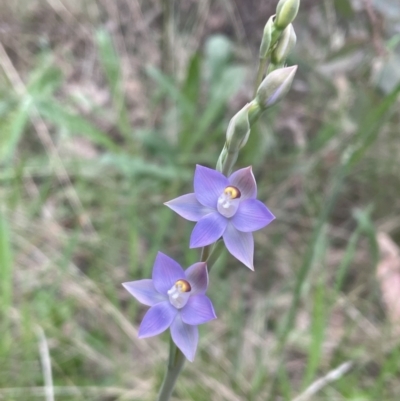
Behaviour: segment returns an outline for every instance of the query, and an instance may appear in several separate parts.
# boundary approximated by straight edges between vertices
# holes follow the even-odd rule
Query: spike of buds
[[[257,103],[259,104],[261,109],[265,109],[270,107],[274,105],[284,98],[290,89],[298,66],[294,66],[278,69],[268,74],[262,82],[257,91],[256,98]]]
[[[298,12],[300,0],[280,0],[277,6],[276,11],[276,15],[275,19],[274,24],[278,29],[284,30],[295,18]]]
[[[282,34],[276,46],[271,54],[271,62],[276,65],[284,65],[285,61],[288,56],[292,51],[295,46],[297,38],[292,24],[289,24]]]
[[[247,142],[248,138],[250,134],[249,109],[252,104],[248,103],[238,112],[233,116],[229,123],[227,130],[226,137],[226,141],[229,151],[237,151],[244,147]]]

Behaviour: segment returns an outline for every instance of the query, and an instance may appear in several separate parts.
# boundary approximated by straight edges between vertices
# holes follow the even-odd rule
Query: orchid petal
[[[236,229],[243,232],[252,232],[260,229],[264,227],[273,221],[275,217],[267,207],[263,203],[256,199],[248,199],[240,203],[239,207],[236,213],[231,220]]]
[[[227,225],[227,219],[225,218],[217,212],[215,212],[202,218],[195,226],[192,232],[190,240],[190,248],[194,248],[206,246],[215,242],[221,237],[224,232]]]
[[[210,213],[214,210],[202,205],[197,199],[194,193],[190,193],[179,197],[165,203],[165,205],[187,220],[192,221],[199,221],[201,218]]]
[[[167,295],[167,291],[179,280],[185,278],[185,273],[181,266],[175,261],[171,258],[164,254],[158,251],[154,265],[153,270],[152,277],[154,286],[157,291],[163,295]]]
[[[153,283],[153,280],[149,279],[139,280],[135,281],[122,283],[123,287],[134,297],[141,303],[148,306],[152,306],[158,303],[166,300],[166,298],[158,292],[156,290]]]
[[[224,190],[229,184],[228,179],[221,173],[217,171],[203,166],[197,165],[194,176],[194,189],[195,195],[198,200],[202,205],[210,207],[216,210],[218,197],[222,194]]]
[[[199,262],[192,265],[185,271],[186,279],[190,283],[191,287],[191,295],[203,294],[206,292],[208,285],[208,275],[207,266],[205,262]]]
[[[254,270],[253,260],[254,250],[254,242],[253,238],[252,233],[242,232],[237,230],[231,222],[227,227],[223,235],[225,245],[230,253],[240,261],[252,270]]]
[[[181,318],[180,314],[178,314],[170,327],[172,339],[177,346],[182,352],[189,361],[193,362],[195,355],[198,342],[198,327],[194,325],[189,325],[183,322]]]
[[[157,304],[153,306],[148,310],[143,319],[139,329],[138,338],[145,338],[157,335],[161,333],[167,329],[171,324],[178,313],[178,310],[171,305],[168,300]]]
[[[205,323],[211,320],[217,318],[212,304],[210,300],[207,296],[203,295],[198,295],[196,296],[191,296],[188,301],[184,308],[181,309],[181,317],[184,323],[191,325],[197,325]]]
[[[243,200],[251,198],[256,198],[257,194],[257,187],[255,179],[252,170],[252,166],[238,170],[232,174],[228,178],[230,185],[237,187],[241,191],[241,195],[240,199]]]

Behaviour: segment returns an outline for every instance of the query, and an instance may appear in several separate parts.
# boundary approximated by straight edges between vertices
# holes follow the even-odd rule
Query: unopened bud
[[[256,100],[262,109],[268,108],[274,105],[286,96],[291,86],[298,66],[294,66],[278,69],[268,74],[262,82],[257,91]]]
[[[275,26],[280,29],[283,30],[294,20],[298,12],[300,0],[280,0],[277,6],[276,11],[276,15],[274,23]]]
[[[289,24],[285,30],[283,31],[282,35],[279,40],[271,55],[271,62],[276,65],[284,65],[285,61],[288,56],[292,51],[296,43],[296,35],[292,24]]]
[[[260,47],[259,55],[260,59],[262,59],[266,57],[269,50],[271,46],[271,42],[273,23],[273,17],[274,16],[270,17],[264,28],[263,35]]]
[[[226,137],[226,141],[229,151],[237,151],[244,147],[247,142],[248,138],[250,134],[250,128],[249,115],[248,115],[251,104],[248,103],[237,113],[231,119],[227,129]]]

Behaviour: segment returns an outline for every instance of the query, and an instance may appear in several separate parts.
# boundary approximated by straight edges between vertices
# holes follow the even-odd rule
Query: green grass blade
[[[351,149],[350,156],[347,163],[352,166],[359,162],[366,152],[372,145],[378,137],[378,135],[383,124],[390,116],[392,109],[399,97],[400,91],[400,84],[376,107],[372,108],[365,119],[362,123],[356,137],[356,145]]]
[[[0,211],[0,310],[4,316],[7,316],[7,313],[12,303],[12,253],[10,236],[9,227],[7,222],[3,211]]]
[[[114,110],[116,113],[116,124],[121,132],[126,138],[130,139],[132,132],[132,128],[130,124],[128,111],[126,107],[124,93],[122,89],[121,62],[115,49],[110,34],[105,30],[102,29],[97,31],[96,36],[96,40],[99,52],[99,58],[111,90]]]
[[[17,108],[9,112],[4,118],[0,120],[0,161],[7,161],[12,157],[18,144],[27,125],[29,120],[29,113],[32,102],[27,98],[18,105]]]
[[[354,214],[358,224],[356,228],[350,237],[348,241],[346,249],[343,257],[337,269],[335,280],[335,292],[341,291],[343,285],[348,271],[352,262],[354,258],[357,247],[358,242],[361,235],[363,231],[370,232],[369,228],[369,224],[366,222],[370,220],[369,216],[373,208],[369,207],[365,210],[356,211]],[[375,249],[372,245],[371,250]]]
[[[46,101],[39,101],[36,105],[42,117],[51,122],[61,129],[66,129],[72,134],[85,136],[97,145],[103,146],[110,151],[118,151],[119,149],[117,145],[109,138],[107,134],[96,127],[84,118],[78,115],[66,111],[65,108],[60,105],[53,100]]]
[[[325,296],[326,292],[326,283],[320,279],[314,291],[311,330],[311,340],[309,348],[307,366],[304,374],[303,385],[304,387],[308,386],[315,377],[322,354],[322,348],[325,335],[325,329],[327,325],[327,318],[328,320]]]
[[[146,71],[147,75],[155,81],[161,94],[166,94],[170,98],[176,102],[179,109],[183,112],[189,114],[193,114],[195,109],[191,103],[187,101],[185,96],[180,90],[177,86],[173,79],[169,77],[164,74],[158,69],[152,66],[147,66]]]
[[[32,97],[37,98],[47,98],[51,97],[54,92],[61,86],[63,79],[61,71],[56,67],[50,65],[51,60],[47,59],[44,63],[40,63],[38,67],[31,73],[27,87],[27,91]]]

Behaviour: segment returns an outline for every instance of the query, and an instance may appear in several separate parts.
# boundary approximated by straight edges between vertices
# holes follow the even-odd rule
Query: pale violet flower
[[[222,237],[229,252],[253,271],[254,242],[252,232],[261,229],[273,221],[275,217],[263,203],[256,199],[257,193],[256,182],[251,167],[241,169],[226,177],[220,172],[197,164],[194,176],[194,193],[184,195],[165,203],[170,208],[187,220],[197,222],[191,234],[190,243],[191,248],[203,247],[212,244]]]
[[[157,335],[170,328],[173,341],[189,361],[194,361],[198,340],[198,329],[197,325],[205,323],[216,318],[213,306],[209,298],[205,295],[208,285],[208,275],[206,263],[201,262],[191,265],[185,272],[178,263],[163,253],[159,252],[155,261],[152,274],[152,279],[144,279],[121,284],[140,302],[150,307],[143,319],[139,328],[139,338],[145,338]]]

